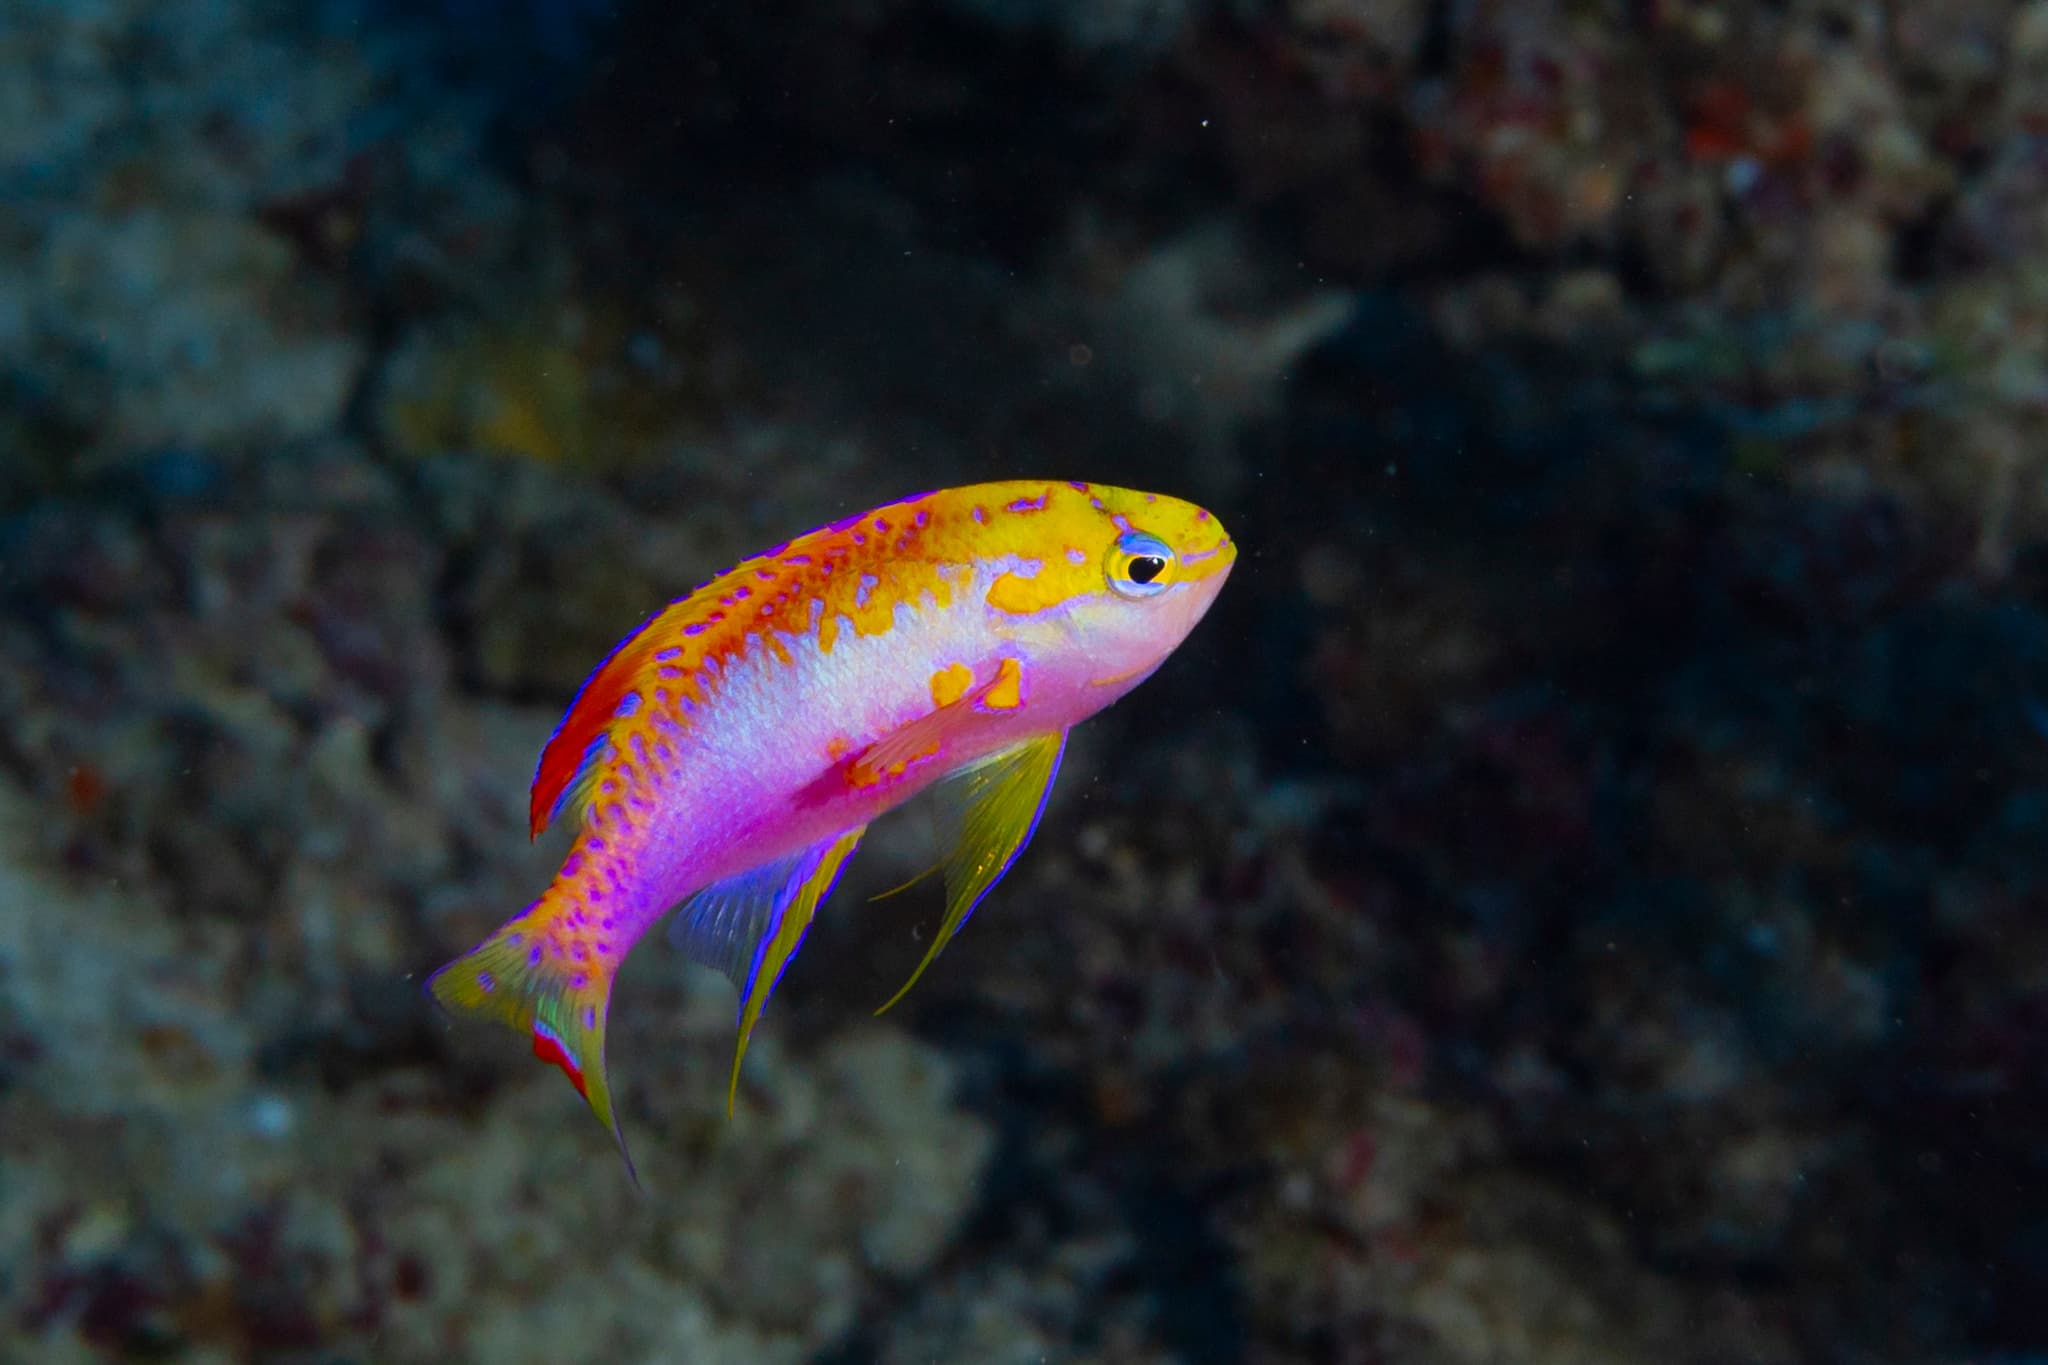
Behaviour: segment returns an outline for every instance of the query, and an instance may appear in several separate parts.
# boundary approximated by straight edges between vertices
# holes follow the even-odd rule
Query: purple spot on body
[[[756,571],[756,578],[763,581],[773,581],[776,576],[773,570],[763,568]]]
[[[715,623],[725,620],[724,612],[715,610],[707,614],[707,623]]]
[[[506,939],[508,944],[515,947],[524,942],[525,936],[523,932],[515,930],[507,933]],[[567,875],[567,869],[565,865],[564,875]]]
[[[693,636],[701,634],[708,629],[708,623],[702,622],[693,622],[683,627],[684,634]]]
[[[1069,547],[1066,553],[1070,562],[1077,564],[1085,563],[1087,559],[1086,553],[1081,549],[1074,547]]]
[[[928,525],[929,521],[929,511],[921,508],[916,514],[913,523],[915,527],[921,529]]]
[[[1129,533],[1132,529],[1128,518],[1119,513],[1111,517],[1111,521],[1121,533]]]
[[[496,984],[494,976],[488,971],[480,971],[477,976],[477,983],[480,990],[487,994],[493,992]]]
[[[985,524],[988,518],[985,507],[976,504],[972,509],[971,515],[973,520],[978,524]]]
[[[1013,513],[1023,514],[1036,512],[1044,510],[1049,500],[1049,493],[1035,499],[1027,498],[1017,498],[1007,505],[1007,510]]]
[[[680,657],[683,652],[680,647],[670,647],[657,652],[653,657],[657,661],[667,661]]]
[[[658,677],[666,679],[678,679],[684,676],[685,670],[678,666],[670,664],[658,667],[656,671]]]
[[[584,1029],[589,1030],[594,1030],[596,1026],[596,1013],[594,1007],[586,1006],[584,1013]]]
[[[734,601],[745,600],[751,596],[752,590],[748,587],[743,585],[736,588],[731,596]]]
[[[593,903],[601,903],[605,897],[604,890],[594,887],[589,890],[589,900]],[[580,913],[574,917],[574,922],[580,926],[586,922],[584,916]]]
[[[880,518],[876,518],[873,523],[873,528],[876,532],[885,534],[891,529],[891,525],[887,520]]]
[[[528,956],[530,965],[538,966],[543,960],[543,946],[537,943],[530,950]]]
[[[588,988],[589,980],[588,973],[576,973],[571,980],[572,989],[580,991]]]
[[[1085,493],[1089,492],[1089,485],[1083,482],[1075,481],[1069,481],[1068,486],[1072,489],[1081,493]]]
[[[789,555],[785,561],[788,565],[795,566],[809,565],[812,561],[811,556],[804,554]]]
[[[591,851],[600,852],[606,851],[608,846],[605,840],[601,838],[591,838],[588,843],[588,847]]]
[[[642,695],[637,692],[626,693],[616,708],[615,715],[619,717],[629,717],[637,713],[642,704]]]
[[[865,535],[859,532],[855,532],[851,538],[856,546],[865,545],[866,541]]]

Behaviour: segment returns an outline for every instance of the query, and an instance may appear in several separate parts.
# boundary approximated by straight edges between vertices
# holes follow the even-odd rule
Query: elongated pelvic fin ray
[[[611,993],[610,971],[568,962],[547,952],[541,936],[545,932],[529,914],[512,919],[476,948],[437,971],[427,984],[430,994],[451,1013],[484,1017],[530,1034],[535,1056],[558,1065],[617,1143],[630,1179],[640,1184],[612,1102],[605,1061],[605,1032]]]
[[[819,904],[830,894],[844,863],[866,831],[861,825],[794,854],[703,888],[680,906],[668,930],[669,941],[695,961],[723,972],[739,991],[739,1032],[728,1094],[728,1114],[733,1113],[741,1065],[753,1031],[773,991],[796,954]]]
[[[875,1012],[880,1016],[906,995],[1014,861],[1034,833],[1057,773],[1067,735],[1062,731],[1025,741],[997,752],[939,785],[942,817],[955,824],[943,862],[948,902],[947,913],[925,956],[904,986]]]
[[[916,874],[909,879],[889,889],[876,893],[867,899],[870,904],[893,897],[921,883],[934,874],[942,870],[944,862],[935,863]]]

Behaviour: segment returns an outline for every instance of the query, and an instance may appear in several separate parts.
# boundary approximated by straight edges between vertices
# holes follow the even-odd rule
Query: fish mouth
[[[1184,551],[1177,556],[1179,566],[1189,571],[1183,581],[1202,578],[1227,568],[1233,563],[1236,556],[1235,546],[1230,536],[1223,533],[1215,543],[1204,549]]]

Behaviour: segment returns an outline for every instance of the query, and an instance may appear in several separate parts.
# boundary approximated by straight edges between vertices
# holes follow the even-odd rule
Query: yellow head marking
[[[1201,579],[1230,566],[1235,549],[1209,512],[1180,500],[1115,488],[1074,483],[1040,484],[1027,482],[978,488],[977,519],[985,527],[984,559],[1009,555],[1010,563],[986,592],[987,605],[1006,614],[1027,615],[1109,591],[1132,598],[1156,595],[1174,584]]]
[[[1065,601],[1071,594],[1058,575],[1046,575],[1039,561],[1031,561],[1024,567],[1030,571],[1014,570],[1002,574],[992,585],[987,595],[988,605],[1012,614],[1030,614]]]

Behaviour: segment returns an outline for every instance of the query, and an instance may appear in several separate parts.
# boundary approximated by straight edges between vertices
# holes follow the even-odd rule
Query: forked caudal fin
[[[530,1035],[535,1056],[558,1065],[616,1140],[630,1179],[639,1184],[613,1105],[606,1074],[604,1048],[612,975],[607,965],[574,960],[553,950],[531,911],[512,920],[473,950],[439,970],[427,983],[432,996],[452,1013],[489,1018]]]

